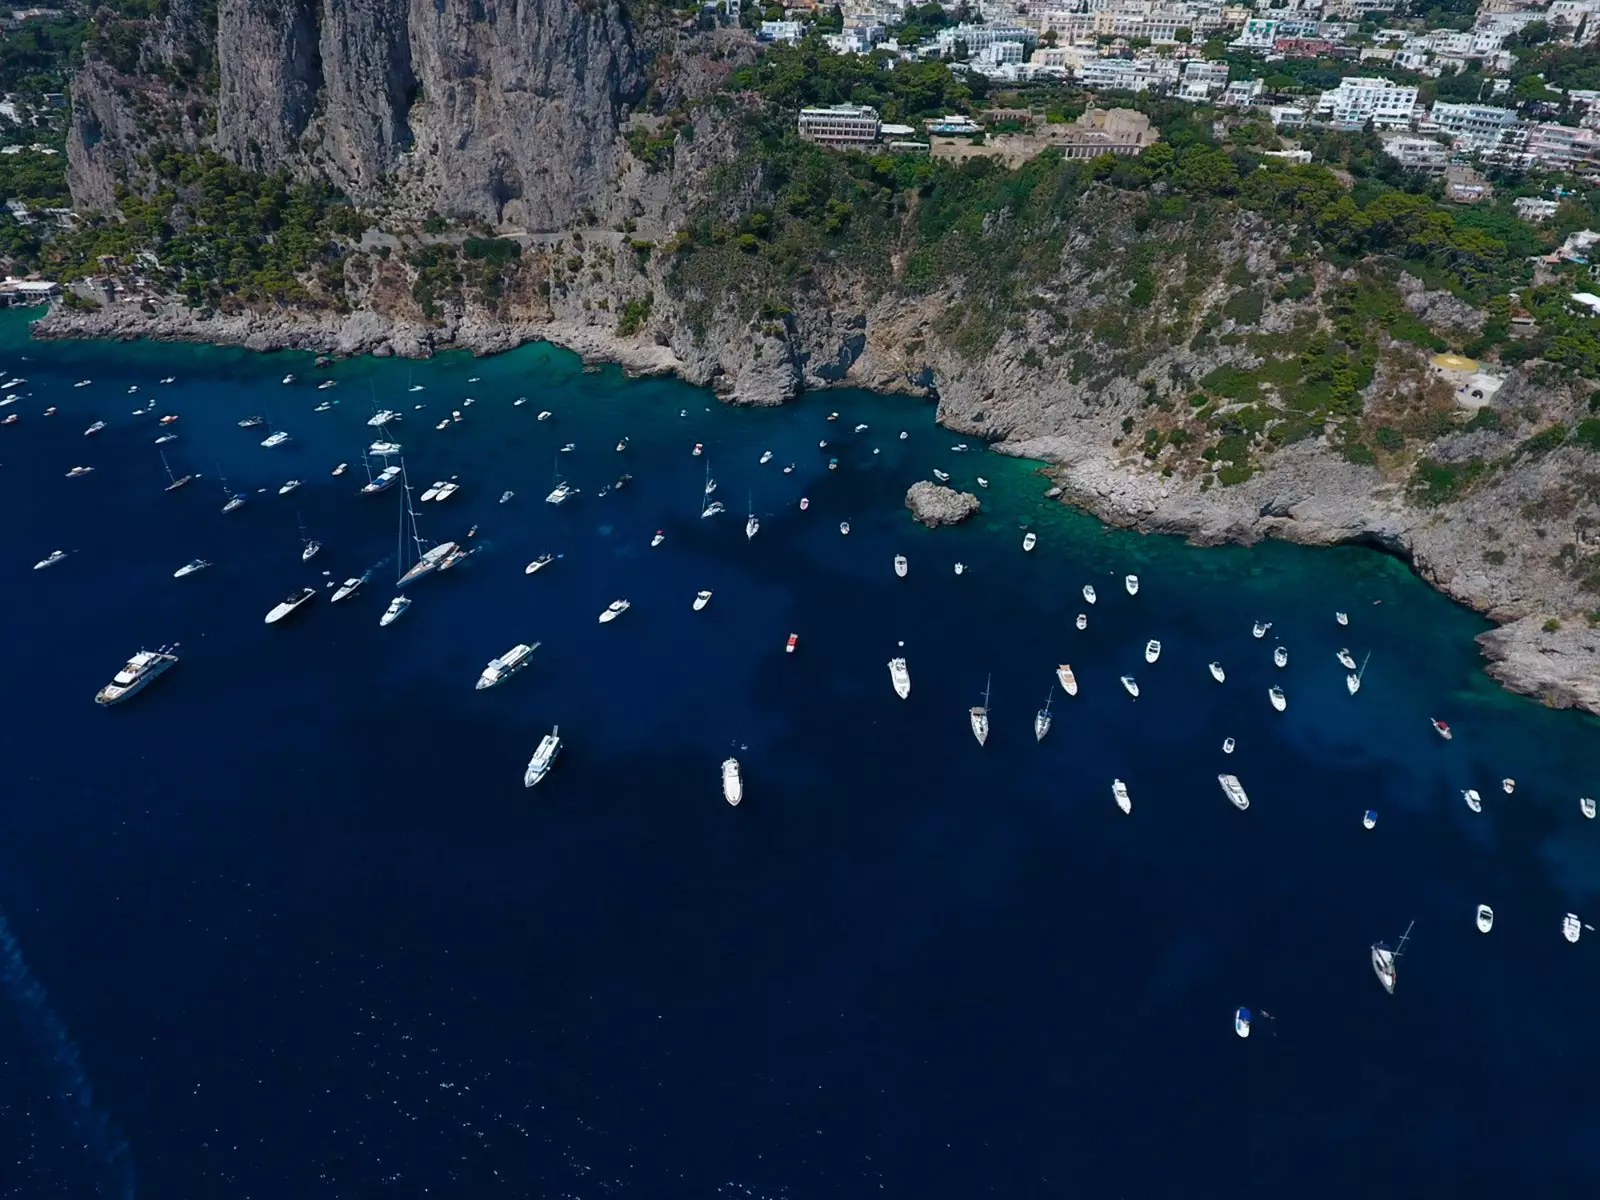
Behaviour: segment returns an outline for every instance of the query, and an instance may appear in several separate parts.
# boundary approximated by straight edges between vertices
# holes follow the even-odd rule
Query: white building
[[[802,108],[798,121],[798,131],[801,137],[824,145],[839,148],[861,147],[875,143],[878,139],[880,123],[878,113],[872,107],[844,104],[827,107]]]
[[[1407,169],[1426,172],[1432,174],[1442,174],[1448,165],[1449,153],[1445,146],[1432,139],[1402,134],[1384,137],[1384,152]]]
[[[1455,103],[1435,102],[1429,114],[1430,120],[1442,131],[1449,134],[1460,148],[1481,152],[1499,145],[1506,130],[1517,126],[1516,110],[1472,103]]]
[[[1267,51],[1273,48],[1278,32],[1278,20],[1252,18],[1246,21],[1239,34],[1230,44],[1233,49]]]
[[[762,21],[757,34],[759,40],[765,42],[778,42],[797,43],[803,35],[804,27],[800,21],[784,20],[780,21]]]
[[[1180,66],[1175,61],[1164,59],[1121,59],[1091,58],[1084,61],[1078,72],[1078,77],[1083,86],[1092,90],[1120,90],[1140,92],[1156,89],[1172,89],[1178,84]]]
[[[1341,129],[1360,129],[1370,120],[1376,127],[1391,127],[1408,124],[1412,118],[1418,92],[1417,87],[1397,84],[1387,79],[1372,77],[1347,77],[1341,81],[1339,88],[1322,92],[1316,110]]]
[[[1024,60],[1025,45],[1019,41],[1002,41],[992,43],[981,50],[976,56],[974,61],[981,65],[990,66],[999,66],[1006,63],[1021,64]]]
[[[1529,221],[1536,222],[1547,220],[1555,216],[1558,206],[1558,201],[1533,197],[1518,197],[1513,200],[1512,207],[1517,216]]]
[[[1036,41],[1038,36],[1033,30],[1016,25],[1004,24],[971,25],[964,23],[938,31],[935,40],[940,57],[951,58],[955,52],[956,42],[964,43],[970,56],[975,57],[991,45],[1001,41],[1027,43]]]
[[[1545,167],[1561,170],[1584,166],[1600,165],[1600,132],[1586,128],[1566,126],[1554,123],[1541,123],[1529,127],[1525,151],[1527,156]]]
[[[1269,107],[1267,111],[1274,127],[1283,130],[1295,130],[1304,126],[1306,119],[1306,112],[1301,107],[1286,105]]]
[[[1182,81],[1177,94],[1180,99],[1199,102],[1204,101],[1227,87],[1228,78],[1228,64],[1200,59],[1188,61],[1184,68]]]
[[[1264,92],[1264,82],[1258,78],[1248,80],[1237,80],[1228,84],[1220,100],[1221,105],[1229,107],[1249,108]]]

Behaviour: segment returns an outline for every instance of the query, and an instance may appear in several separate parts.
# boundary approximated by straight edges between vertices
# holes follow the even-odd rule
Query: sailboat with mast
[[[321,541],[308,538],[303,520],[297,515],[302,545],[302,562],[308,561],[318,553],[322,547]]]
[[[401,473],[401,467],[387,464],[376,477],[372,474],[367,454],[365,451],[362,456],[363,465],[369,481],[359,489],[361,494],[372,495],[386,490],[399,480]]]
[[[989,732],[989,705],[992,676],[988,676],[986,680],[983,705],[969,708],[969,717],[972,731],[980,746],[985,745]]]
[[[466,557],[468,553],[453,541],[442,542],[424,550],[424,543],[418,530],[416,514],[411,499],[411,488],[402,463],[403,494],[405,502],[403,519],[408,520],[410,539],[417,558],[406,568],[407,554],[405,543],[406,525],[402,525],[399,562],[401,571],[396,585],[402,588],[432,572],[446,570]]]
[[[193,480],[194,476],[190,474],[179,477],[175,476],[165,457],[164,451],[158,451],[170,482],[164,490],[168,492],[175,491]]]
[[[555,460],[553,467],[553,488],[546,498],[547,503],[554,505],[560,505],[572,495],[577,491],[561,478],[559,470],[559,460]]]
[[[1359,691],[1367,662],[1370,660],[1370,650],[1363,660],[1359,670],[1347,674],[1346,683],[1349,694],[1353,696]]]
[[[1053,697],[1053,685],[1047,695],[1046,705],[1036,715],[1034,726],[1036,742],[1041,741],[1048,732],[1051,726],[1050,704]]]
[[[725,511],[725,505],[720,501],[711,500],[711,496],[715,489],[716,485],[710,474],[709,458],[707,457],[706,476],[702,500],[702,518],[713,516]]]
[[[749,513],[745,530],[748,540],[752,540],[759,530],[759,522],[753,510],[753,496],[747,492],[747,505]]]
[[[1373,968],[1381,984],[1387,993],[1393,994],[1396,986],[1398,961],[1402,954],[1415,922],[1411,921],[1398,944],[1393,950],[1384,942],[1375,943],[1371,948],[1371,959]]]
[[[225,477],[221,477],[220,464],[218,464],[221,481],[225,497],[225,502],[221,511],[225,513],[234,511],[246,504],[247,496],[243,493],[231,493]]]

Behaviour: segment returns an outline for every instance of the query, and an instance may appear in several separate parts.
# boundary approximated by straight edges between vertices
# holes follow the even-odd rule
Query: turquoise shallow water
[[[1590,1069],[1600,933],[1564,943],[1560,915],[1600,909],[1600,823],[1582,820],[1576,798],[1595,793],[1596,723],[1503,693],[1481,673],[1478,618],[1430,591],[1395,560],[1363,549],[1205,548],[1114,530],[1045,502],[1034,465],[952,446],[925,404],[849,391],[809,397],[784,410],[734,411],[675,381],[629,381],[542,346],[488,360],[354,361],[317,373],[307,357],[188,347],[30,344],[12,315],[0,336],[0,365],[27,378],[0,437],[0,612],[11,635],[0,832],[0,1153],[7,1195],[860,1196],[1310,1194],[1576,1195],[1600,1167]],[[386,630],[376,620],[392,593],[397,496],[354,496],[372,402],[408,411],[396,428],[414,484],[459,475],[460,495],[419,509],[425,533],[484,545],[461,569],[416,584],[412,610]],[[958,529],[924,531],[903,511],[904,488],[937,465],[965,487],[985,475],[984,513]],[[89,699],[133,648],[176,638],[184,661],[133,704],[103,713]],[[287,590],[375,566],[374,584],[347,606],[320,599],[281,627],[260,619]],[[1368,967],[1368,945],[1417,921],[1395,997],[1384,996]],[[472,691],[484,662],[519,640],[541,640],[534,664],[500,690]],[[519,778],[539,734],[558,721],[568,745],[553,774],[530,794]],[[1082,683],[1039,745],[1030,727],[1062,661]],[[179,413],[171,465],[206,477],[170,495],[153,441],[162,412]],[[745,763],[747,802],[733,811],[718,796],[717,764],[732,750]],[[991,675],[993,734],[980,750],[965,718]],[[699,519],[704,443],[729,515]],[[1346,695],[1338,647],[1372,657],[1359,697]],[[269,451],[237,419],[265,413],[294,440]],[[560,510],[542,503],[556,461],[583,493]],[[897,652],[911,662],[912,699],[894,697],[884,663]],[[1235,812],[1215,779],[1238,773],[1253,805]],[[1270,1013],[1243,1042],[1231,1030],[1239,1004]],[[219,473],[251,502],[225,517]],[[185,581],[170,573],[196,554],[216,565]],[[609,627],[594,618],[619,595],[633,608]],[[299,522],[326,548],[302,566]],[[1111,778],[1129,783],[1132,816],[1113,806]],[[1489,937],[1472,928],[1480,900],[1498,914]],[[753,542],[741,530],[747,495],[763,525]],[[522,565],[546,550],[564,557],[532,578]],[[56,546],[74,551],[59,568],[30,569]]]

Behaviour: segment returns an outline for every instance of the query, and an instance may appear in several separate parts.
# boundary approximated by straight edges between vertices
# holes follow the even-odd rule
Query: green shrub
[[[1464,427],[1466,432],[1491,431],[1498,432],[1502,427],[1502,421],[1498,411],[1486,405],[1478,410]]]
[[[1589,418],[1582,421],[1578,424],[1573,433],[1573,440],[1588,449],[1600,451],[1600,419]]]
[[[1553,617],[1546,620],[1542,625],[1542,630],[1546,633],[1553,633],[1558,631],[1561,627],[1561,623],[1559,619]]]
[[[1484,561],[1494,566],[1503,566],[1507,560],[1507,556],[1506,552],[1496,549],[1484,551],[1483,556]]]
[[[1264,299],[1261,294],[1252,290],[1247,290],[1236,293],[1226,301],[1222,310],[1224,315],[1232,319],[1239,325],[1255,325],[1260,319],[1264,309]]]
[[[636,333],[649,318],[653,305],[653,294],[648,293],[644,296],[631,299],[625,302],[619,314],[616,330],[619,336],[630,336]]]
[[[1374,465],[1377,460],[1373,450],[1360,441],[1351,441],[1343,444],[1340,448],[1340,452],[1347,461],[1362,465]]]
[[[1409,492],[1414,502],[1426,506],[1431,506],[1446,503],[1460,497],[1486,469],[1486,464],[1478,457],[1459,463],[1443,463],[1425,456],[1416,465],[1408,485]]]
[[[1558,422],[1520,442],[1515,452],[1518,457],[1525,455],[1539,457],[1559,447],[1566,439],[1567,431],[1564,424]]]
[[[1375,440],[1379,448],[1389,452],[1396,452],[1404,448],[1405,437],[1396,429],[1390,426],[1379,426],[1375,432]]]

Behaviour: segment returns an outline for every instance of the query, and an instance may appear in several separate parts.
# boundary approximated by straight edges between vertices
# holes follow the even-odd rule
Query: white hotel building
[[[1386,79],[1373,77],[1350,77],[1342,80],[1339,88],[1322,93],[1317,105],[1318,114],[1327,117],[1340,129],[1360,129],[1370,120],[1378,127],[1407,125],[1411,121],[1418,93],[1418,87],[1400,85]]]

